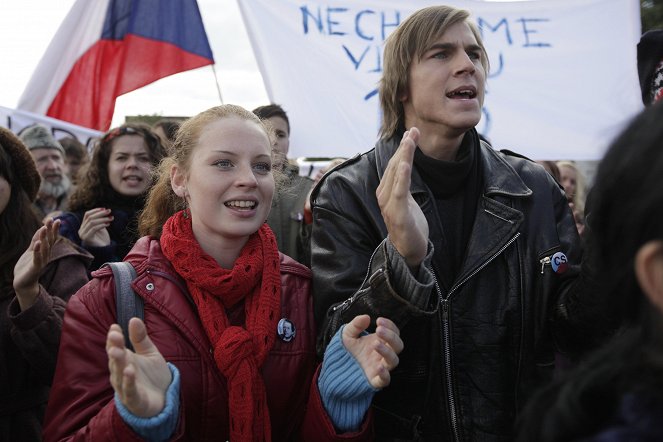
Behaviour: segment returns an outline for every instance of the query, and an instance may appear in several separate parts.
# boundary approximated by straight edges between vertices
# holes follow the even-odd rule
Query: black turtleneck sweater
[[[117,243],[117,250],[118,256],[122,259],[129,252],[140,235],[138,233],[138,217],[144,206],[146,198],[146,194],[142,194],[138,196],[128,196],[122,195],[113,190],[99,207],[104,207],[112,210],[113,220],[108,228],[111,239]]]
[[[435,250],[433,259],[440,283],[446,290],[450,289],[460,270],[465,257],[466,246],[470,237],[480,193],[481,179],[479,156],[480,142],[476,131],[472,130],[466,134],[457,153],[455,161],[447,161],[439,160],[426,156],[419,148],[415,151],[414,166],[421,177],[430,190],[435,202],[441,224],[443,250]]]

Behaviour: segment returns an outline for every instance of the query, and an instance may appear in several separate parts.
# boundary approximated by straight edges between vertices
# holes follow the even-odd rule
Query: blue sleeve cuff
[[[147,441],[159,442],[168,440],[176,430],[179,414],[179,401],[180,379],[179,371],[174,364],[167,363],[172,375],[172,381],[166,393],[166,403],[164,408],[158,415],[148,418],[143,418],[133,415],[121,402],[117,394],[115,394],[115,405],[121,417],[135,432]]]
[[[345,326],[342,326],[331,340],[325,352],[321,370],[318,380],[318,387],[323,405],[337,431],[342,432],[356,431],[360,426],[369,407],[376,391],[370,384],[358,362],[347,350],[342,343],[342,332]]]

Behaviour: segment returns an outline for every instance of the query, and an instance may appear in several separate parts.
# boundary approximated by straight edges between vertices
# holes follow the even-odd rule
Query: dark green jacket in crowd
[[[283,188],[274,197],[271,211],[267,220],[268,224],[275,234],[279,250],[299,262],[310,268],[310,226],[304,223],[304,204],[314,183],[310,178],[299,175],[296,167],[291,166],[285,171],[288,180]]]

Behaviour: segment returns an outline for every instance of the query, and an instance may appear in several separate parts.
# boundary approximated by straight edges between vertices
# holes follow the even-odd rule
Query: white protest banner
[[[59,140],[60,139],[69,136],[77,139],[91,150],[93,141],[104,133],[98,131],[49,117],[25,111],[0,106],[0,126],[7,128],[17,133],[25,127],[38,123],[50,128],[54,137]]]
[[[524,2],[485,2],[468,0],[444,2],[468,10],[481,29],[491,64],[483,115],[477,128],[497,149],[508,148],[534,159],[596,160],[601,157],[608,141],[625,122],[642,108],[636,64],[636,46],[641,33],[638,0],[539,0]],[[377,139],[380,122],[377,88],[382,69],[381,61],[384,40],[409,14],[422,7],[441,3],[425,0],[238,0],[270,101],[284,106],[292,126],[290,156],[350,156],[370,149]]]

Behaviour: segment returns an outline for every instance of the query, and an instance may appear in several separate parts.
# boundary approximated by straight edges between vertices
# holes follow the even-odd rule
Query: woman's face
[[[131,134],[120,136],[113,140],[111,153],[108,164],[108,176],[110,184],[115,191],[125,196],[138,196],[147,191],[151,184],[151,174],[152,164],[148,148],[142,136]]]
[[[0,176],[0,214],[2,214],[6,208],[10,199],[11,195],[11,186],[7,180],[2,176]]]
[[[559,166],[560,171],[561,183],[564,188],[566,194],[568,198],[572,198],[576,194],[577,176],[576,170],[571,167],[565,166]]]
[[[174,189],[179,196],[184,196],[190,209],[194,234],[205,250],[206,245],[222,243],[226,241],[246,241],[250,235],[256,232],[266,220],[270,210],[275,187],[274,177],[271,170],[272,164],[270,140],[263,128],[254,122],[231,116],[209,123],[201,132],[198,142],[191,155],[190,168],[184,179],[177,170],[171,177]],[[176,185],[182,185],[179,194]]]

